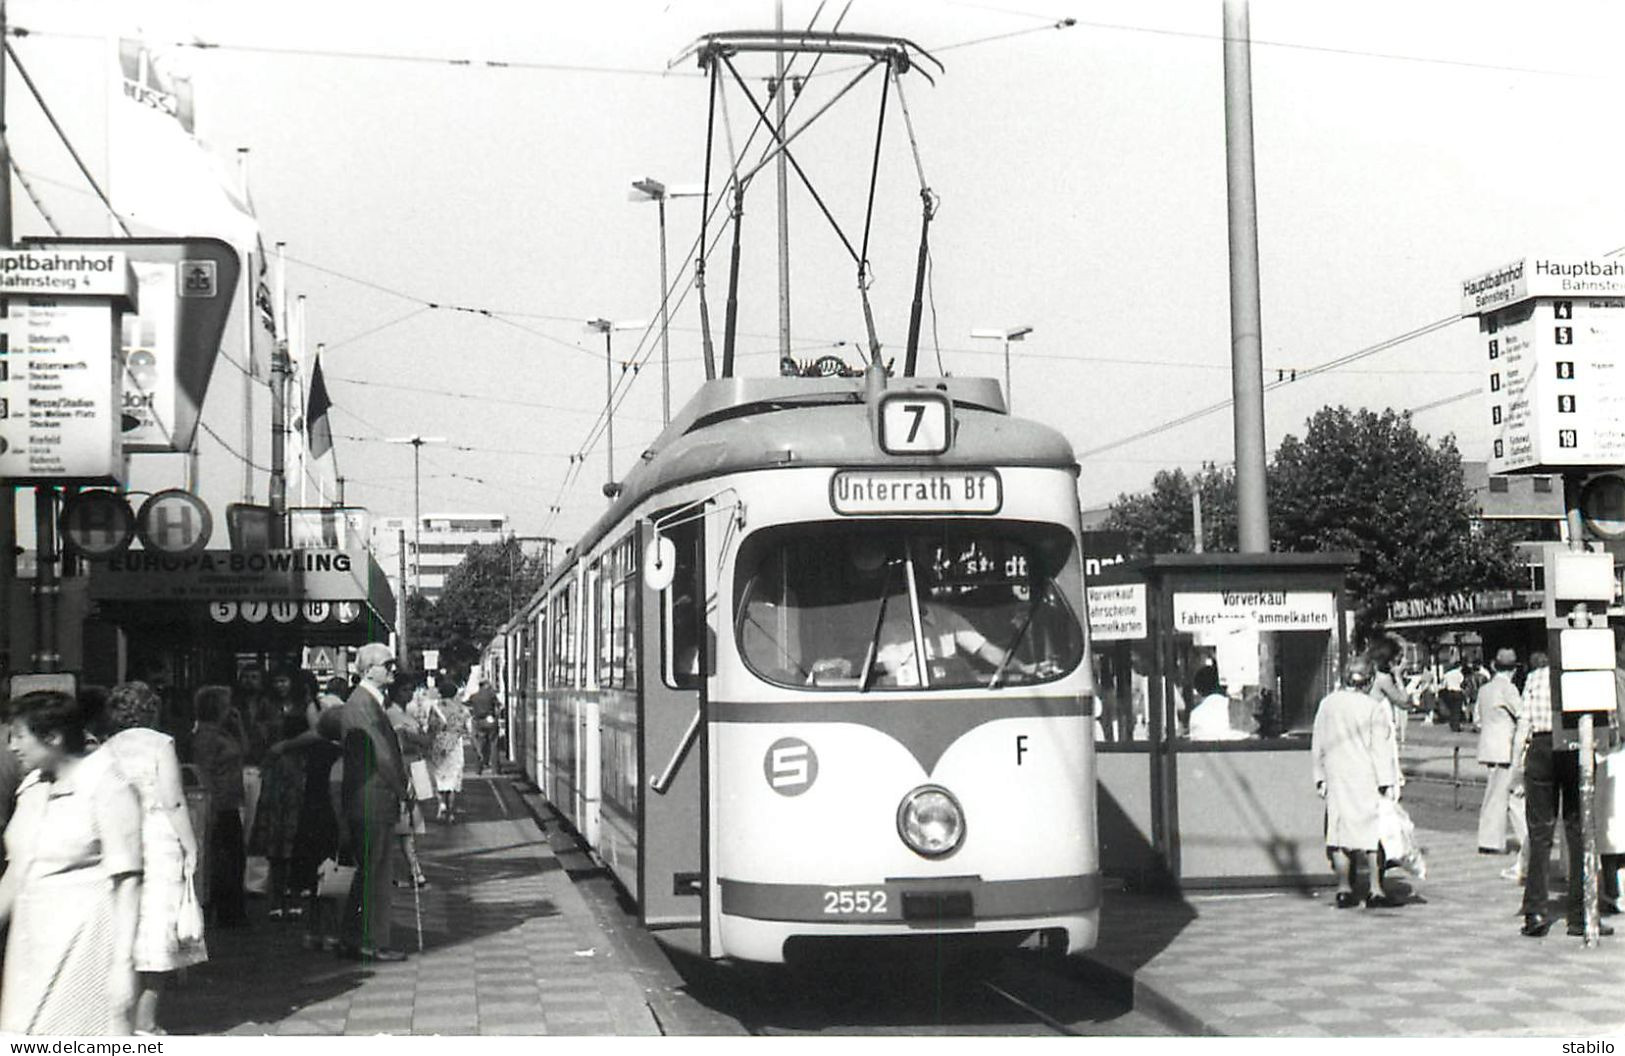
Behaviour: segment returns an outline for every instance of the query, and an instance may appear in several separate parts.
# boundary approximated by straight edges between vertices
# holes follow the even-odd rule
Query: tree
[[[1517,571],[1509,539],[1499,531],[1475,531],[1476,507],[1463,479],[1460,455],[1452,435],[1434,444],[1416,430],[1408,413],[1325,407],[1308,420],[1303,439],[1288,435],[1276,451],[1270,470],[1271,525],[1277,549],[1296,551],[1358,551],[1359,563],[1349,574],[1350,599],[1360,631],[1366,634],[1381,623],[1390,602],[1400,597],[1511,586]]]
[[[1237,532],[1234,469],[1207,465],[1190,478],[1180,469],[1158,471],[1149,493],[1137,495],[1121,494],[1111,507],[1103,528],[1125,532],[1134,551],[1141,554],[1194,551],[1193,488],[1202,495],[1205,550],[1235,550],[1238,538]]]
[[[1450,435],[1435,444],[1416,431],[1406,413],[1325,407],[1308,420],[1303,438],[1285,436],[1269,465],[1267,481],[1273,550],[1298,552],[1355,551],[1360,563],[1349,573],[1349,599],[1360,635],[1368,634],[1382,621],[1390,601],[1402,597],[1505,587],[1514,584],[1517,569],[1508,532],[1476,524],[1476,508],[1463,480],[1460,455]],[[1118,496],[1103,527],[1125,531],[1140,554],[1192,551],[1191,479],[1178,469],[1156,473],[1149,494]],[[1236,550],[1237,538],[1234,472],[1207,467],[1193,478],[1202,491],[1207,550]]]
[[[421,595],[408,596],[410,643],[414,649],[439,649],[440,666],[448,670],[466,668],[477,661],[481,652],[517,610],[524,605],[541,585],[547,571],[543,557],[526,555],[519,540],[511,538],[498,543],[469,545],[464,560],[449,573],[439,599],[420,612],[413,612],[411,607],[420,602]]]

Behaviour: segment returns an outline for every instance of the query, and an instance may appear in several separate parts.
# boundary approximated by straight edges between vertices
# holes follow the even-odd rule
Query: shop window
[[[1553,489],[1553,485],[1552,478],[1538,476],[1533,478],[1533,490],[1537,493],[1552,493]]]
[[[1503,476],[1493,476],[1489,478],[1489,492],[1500,494],[1509,492],[1509,479]]]

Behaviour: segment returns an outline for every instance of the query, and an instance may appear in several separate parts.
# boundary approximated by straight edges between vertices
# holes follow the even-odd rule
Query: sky
[[[605,355],[589,319],[645,322],[659,316],[658,226],[654,206],[628,200],[635,178],[697,188],[705,160],[706,86],[692,61],[669,66],[703,32],[772,26],[770,0],[606,0],[590,5],[495,2],[362,4],[130,3],[8,0],[16,53],[98,180],[106,179],[108,36],[145,27],[149,39],[217,44],[182,51],[194,77],[200,138],[223,160],[249,148],[249,182],[266,243],[286,242],[288,293],[305,296],[308,344],[322,343],[346,498],[384,517],[412,512],[411,449],[381,440],[415,433],[448,439],[422,448],[422,510],[507,513],[516,532],[574,540],[605,508]],[[1012,409],[1062,430],[1081,456],[1080,501],[1086,510],[1145,487],[1158,469],[1232,460],[1228,411],[1157,429],[1231,394],[1221,8],[1219,2],[853,0],[840,28],[908,37],[945,64],[934,85],[913,71],[902,80],[925,181],[942,202],[931,231],[932,277],[921,351],[922,372],[1003,377],[1000,343],[970,337],[973,328],[1033,327],[1012,350]],[[1251,20],[1263,352],[1267,383],[1441,322],[1438,329],[1269,392],[1265,425],[1270,448],[1325,404],[1413,409],[1423,432],[1453,435],[1469,460],[1488,456],[1476,324],[1456,317],[1461,280],[1532,252],[1598,256],[1625,246],[1617,57],[1625,13],[1605,4],[1379,2],[1351,5],[1255,0]],[[853,261],[793,175],[790,195],[792,346],[803,360],[834,352],[857,364],[864,331]],[[917,245],[920,181],[895,96],[888,105],[870,241],[876,325],[888,356],[903,354]],[[830,109],[795,149],[848,239],[860,239],[880,94],[872,77]],[[107,216],[15,76],[5,102],[15,162],[63,234],[107,235]],[[740,374],[775,374],[778,318],[773,180],[769,170],[749,185],[743,231]],[[242,495],[243,373],[222,361],[204,406],[200,490],[217,514]],[[614,414],[616,475],[660,430],[659,340],[639,327],[614,333],[612,362],[641,361]],[[701,382],[697,300],[676,307],[670,334],[674,407]],[[699,227],[698,199],[668,203],[669,263],[683,293]],[[795,114],[823,105],[855,71],[833,58],[813,70]],[[130,486],[147,490],[180,485],[180,458],[137,456]],[[829,29],[846,3],[784,0],[786,26]],[[710,257],[710,305],[719,342],[728,262],[726,240]],[[50,233],[43,215],[15,183],[17,237]],[[254,463],[269,459],[268,394],[254,393]],[[755,118],[737,89],[727,96],[728,125],[743,146]],[[769,66],[759,58],[740,67],[758,94]],[[727,138],[718,127],[713,183],[726,174]],[[222,355],[246,362],[235,320]],[[254,498],[265,502],[268,475],[254,471]]]

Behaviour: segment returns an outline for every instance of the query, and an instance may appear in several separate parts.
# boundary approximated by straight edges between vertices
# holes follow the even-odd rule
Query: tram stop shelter
[[[1103,569],[1087,588],[1102,707],[1097,734],[1101,870],[1134,886],[1171,889],[1236,886],[1318,886],[1334,880],[1324,852],[1324,807],[1313,786],[1309,740],[1318,703],[1338,682],[1349,638],[1345,591],[1346,573],[1358,556],[1341,553],[1157,554]],[[1191,713],[1204,707],[1193,731]]]

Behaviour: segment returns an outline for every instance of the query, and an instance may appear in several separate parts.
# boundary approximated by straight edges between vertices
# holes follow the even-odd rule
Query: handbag
[[[425,760],[419,759],[413,759],[409,765],[410,790],[413,800],[430,800],[436,797],[435,786],[428,766]]]
[[[177,944],[182,947],[195,945],[204,939],[204,917],[197,893],[193,869],[189,866],[183,873],[183,882],[181,898],[177,911],[175,927]]]
[[[355,876],[356,866],[339,865],[334,859],[330,858],[323,861],[318,868],[319,881],[317,893],[319,898],[330,899],[340,899],[347,896]]]

